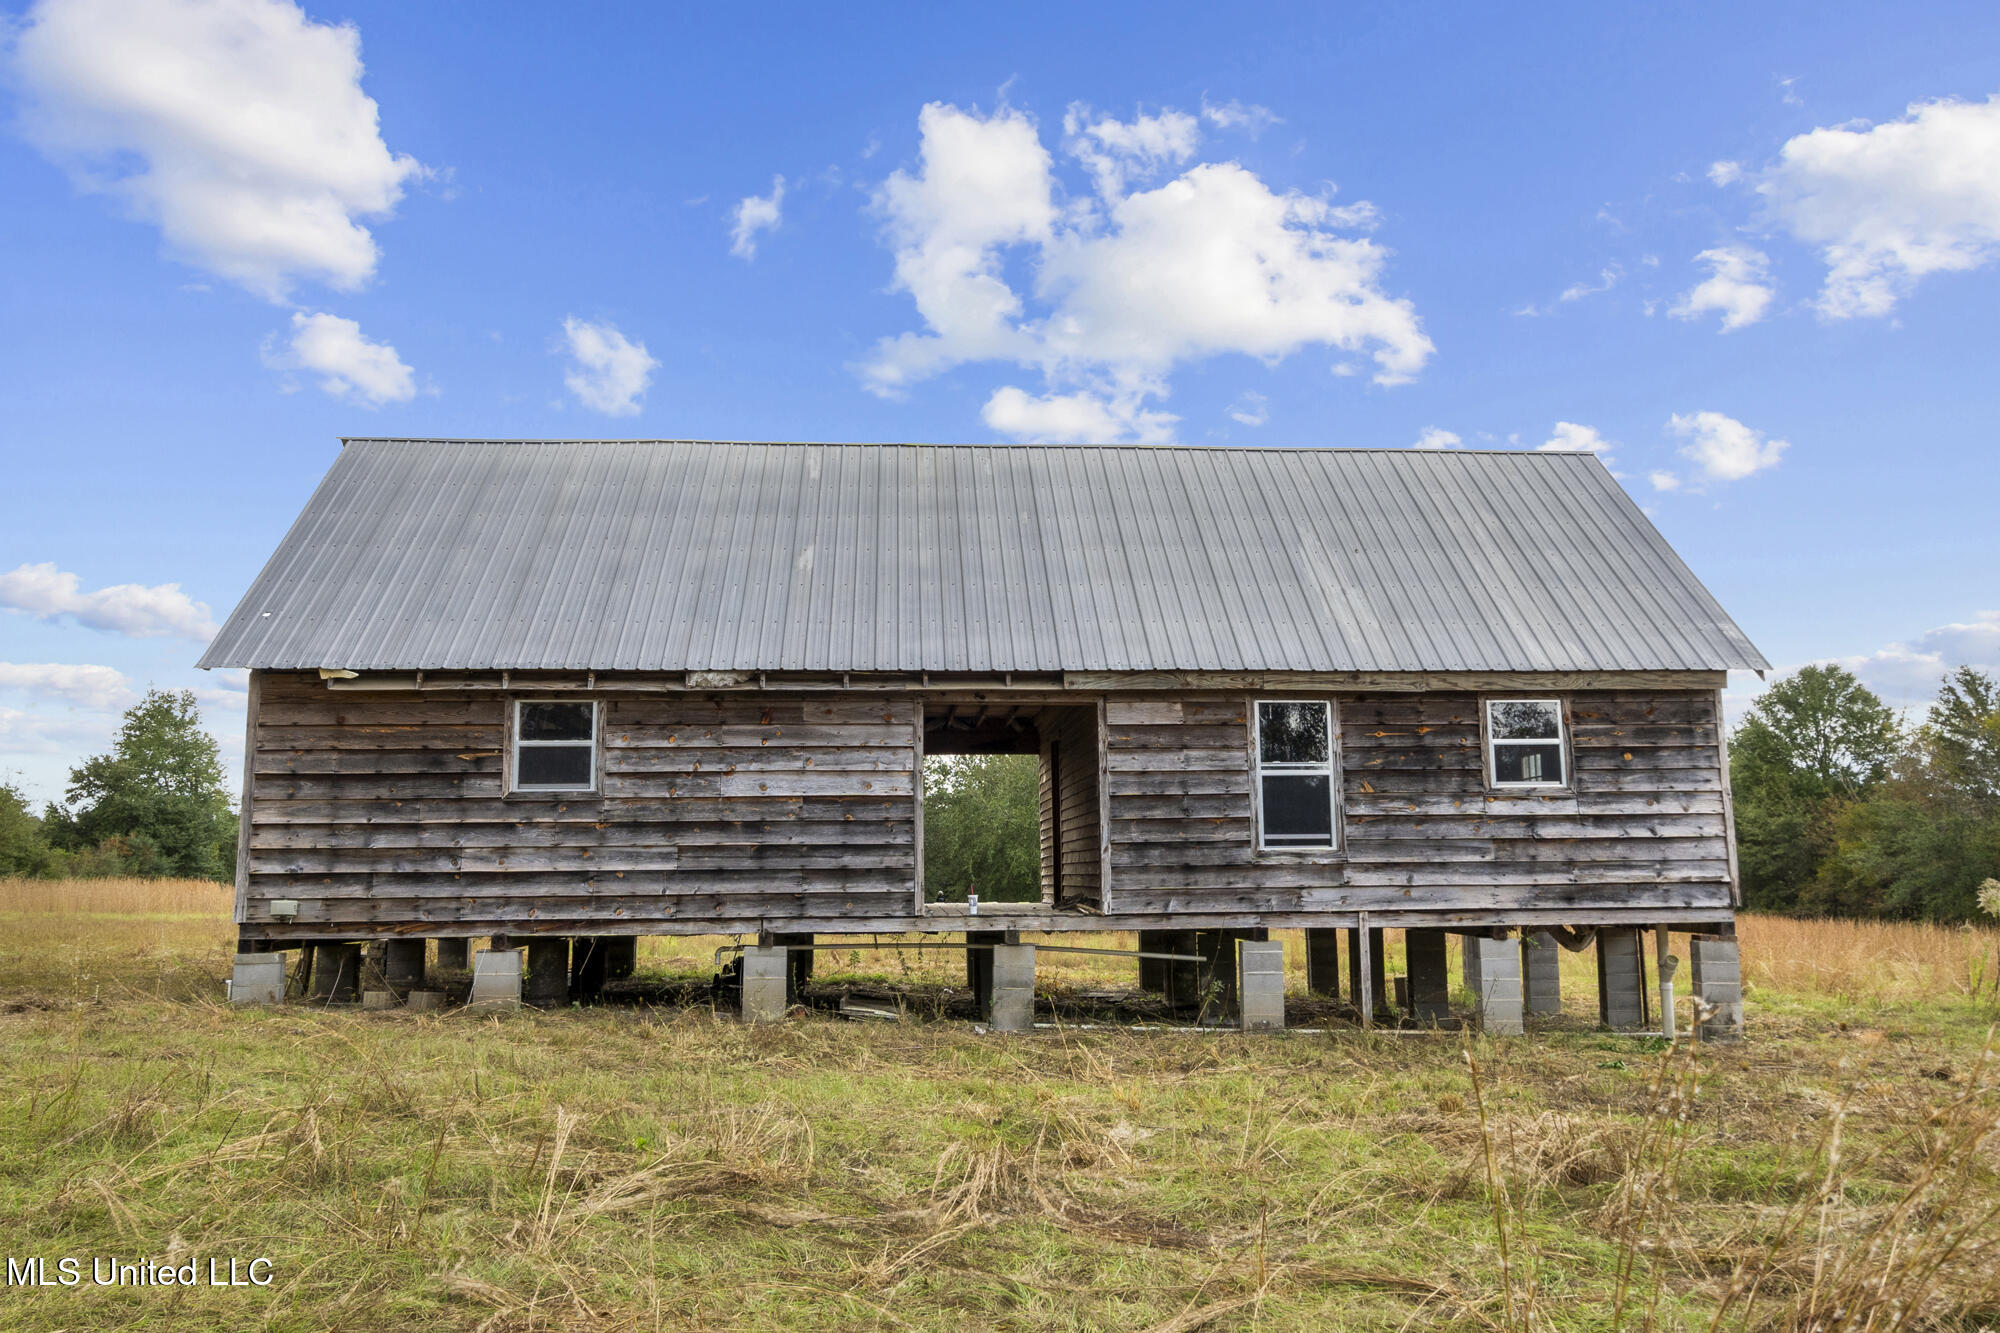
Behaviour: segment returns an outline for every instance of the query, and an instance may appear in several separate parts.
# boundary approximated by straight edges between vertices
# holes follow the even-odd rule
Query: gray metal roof
[[[200,663],[205,668],[1049,671],[1065,670],[1599,670],[1764,668],[1767,663],[1594,456],[1574,453],[1398,450],[386,440],[351,440]]]

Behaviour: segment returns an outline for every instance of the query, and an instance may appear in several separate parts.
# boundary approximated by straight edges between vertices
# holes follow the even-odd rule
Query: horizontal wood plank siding
[[[1486,790],[1477,693],[1331,695],[1339,711],[1345,846],[1338,855],[1256,852],[1247,694],[1116,700],[1109,707],[1110,831],[1115,900],[1120,913],[1339,910],[1453,907],[1506,911],[1557,905],[1574,908],[1729,906],[1729,878],[1719,728],[1712,691],[1621,690],[1570,694],[1572,782],[1568,791],[1490,793]]]
[[[246,921],[269,922],[272,899],[297,899],[300,927],[477,927],[498,932],[542,921],[619,924],[713,920],[870,919],[909,913],[913,899],[915,807],[914,699],[811,699],[659,694],[601,697],[600,791],[586,796],[505,793],[507,695],[494,692],[422,696],[331,691],[309,674],[262,675],[250,770]]]

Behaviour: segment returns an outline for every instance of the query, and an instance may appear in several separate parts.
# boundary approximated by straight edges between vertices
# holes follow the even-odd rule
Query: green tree
[[[56,856],[44,837],[41,820],[31,813],[24,793],[14,783],[0,783],[0,875],[37,876],[48,873]]]
[[[1040,857],[1039,758],[1031,755],[940,756],[924,762],[924,865],[926,896],[933,901],[963,901],[970,885],[984,901],[1037,901],[1040,897]]]
[[[90,862],[104,873],[148,873],[222,879],[233,875],[236,820],[225,790],[216,740],[204,731],[193,692],[149,689],[145,697],[126,712],[112,754],[92,757],[71,771],[67,808],[52,807],[42,821],[59,845],[80,853],[95,853]]]
[[[1762,910],[1794,910],[1834,844],[1834,828],[1844,807],[1859,799],[1883,778],[1902,738],[1893,712],[1843,667],[1813,665],[1774,683],[1750,710],[1731,739],[1731,772],[1745,904]]]
[[[1937,779],[1968,799],[1984,803],[2000,802],[2000,686],[1990,677],[1967,665],[1945,679],[1920,734]]]

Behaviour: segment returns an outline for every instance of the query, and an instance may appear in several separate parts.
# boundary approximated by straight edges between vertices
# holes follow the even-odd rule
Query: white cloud
[[[0,662],[0,690],[62,700],[94,710],[109,710],[129,704],[135,697],[122,673],[109,666],[88,664],[22,663]]]
[[[572,364],[565,376],[565,384],[585,406],[607,415],[622,416],[636,415],[659,362],[649,355],[644,343],[631,341],[609,322],[591,322],[568,316],[563,323],[563,336]]]
[[[370,407],[411,400],[416,394],[415,372],[400,360],[394,346],[370,341],[362,335],[358,322],[326,313],[295,312],[291,318],[291,339],[282,351],[274,350],[267,341],[265,361],[274,368],[308,372],[319,376],[320,387],[330,395]]]
[[[1816,305],[1829,319],[1887,315],[1921,278],[1934,273],[1973,270],[2000,256],[2000,93],[1980,103],[1943,100],[1911,104],[1902,118],[1878,125],[1856,124],[1818,128],[1785,142],[1775,163],[1758,172],[1733,163],[1716,163],[1709,177],[1720,186],[1747,180],[1760,197],[1769,219],[1802,242],[1818,247],[1829,273]]]
[[[1970,621],[1934,627],[1905,642],[1892,643],[1874,652],[1830,659],[1849,669],[1893,706],[1919,708],[1934,699],[1941,680],[1957,667],[1968,665],[1994,675],[2000,675],[2000,609],[1977,612]]]
[[[1200,137],[1198,120],[1192,115],[1167,109],[1157,116],[1137,115],[1131,123],[1095,115],[1088,106],[1074,102],[1066,112],[1064,122],[1064,150],[1090,170],[1100,195],[1111,197],[1123,195],[1130,180],[1152,178],[1163,168],[1184,163],[1196,150]]]
[[[25,137],[68,170],[81,188],[110,195],[160,229],[169,253],[273,301],[284,300],[298,279],[316,279],[343,291],[359,287],[375,271],[378,245],[359,220],[389,215],[409,178],[424,172],[415,158],[390,153],[379,132],[377,104],[362,92],[359,33],[353,26],[318,24],[285,0],[43,0],[31,10],[12,47],[11,72],[23,95],[20,122]]]
[[[1023,441],[1042,443],[1099,443],[1132,440],[1142,443],[1163,443],[1170,440],[1177,416],[1143,409],[1141,397],[1135,395],[1101,396],[1088,392],[1034,396],[1015,386],[1005,386],[995,391],[982,410],[982,419],[991,429]]]
[[[1269,418],[1268,399],[1264,394],[1253,391],[1245,391],[1231,408],[1228,415],[1239,424],[1251,427],[1260,427],[1266,424]]]
[[[771,192],[768,196],[749,196],[742,199],[735,209],[730,253],[747,261],[755,257],[758,232],[775,230],[780,226],[782,203],[785,191],[785,180],[781,174],[773,177]]]
[[[1712,275],[1685,294],[1668,312],[1673,317],[1690,321],[1711,310],[1722,313],[1721,331],[1728,332],[1750,325],[1764,317],[1776,293],[1769,281],[1768,257],[1750,247],[1730,246],[1706,250],[1696,255],[1696,262],[1708,264]]]
[[[51,715],[0,706],[0,756],[73,754],[88,745],[109,735],[116,721],[99,714],[64,713]]]
[[[1681,489],[1682,481],[1676,474],[1661,470],[1655,470],[1648,473],[1648,481],[1656,491],[1671,492]]]
[[[1261,105],[1247,104],[1235,99],[1220,104],[1208,102],[1205,97],[1201,105],[1201,118],[1219,129],[1225,130],[1244,129],[1254,138],[1270,126],[1284,123],[1282,119]]]
[[[1790,446],[1786,440],[1772,439],[1736,420],[1718,412],[1700,411],[1688,415],[1674,414],[1667,423],[1669,432],[1688,441],[1679,452],[1697,465],[1705,479],[1713,481],[1736,481],[1777,465],[1782,455]]]
[[[1461,436],[1454,432],[1434,426],[1429,426],[1424,429],[1412,447],[1422,449],[1447,449],[1460,447],[1462,443]]]
[[[178,637],[205,642],[218,630],[208,605],[192,601],[175,582],[150,587],[133,584],[115,585],[89,592],[81,591],[79,575],[61,570],[53,562],[23,565],[0,576],[0,607],[44,620],[67,618],[86,626],[136,637]]]
[[[1039,398],[1023,389],[988,402],[987,419],[1021,420],[1028,404],[1058,404],[1073,419],[1088,398],[1097,422],[1119,421],[1137,438],[1174,420],[1144,404],[1168,395],[1173,368],[1188,360],[1236,352],[1275,362],[1313,343],[1373,356],[1379,384],[1413,378],[1433,351],[1409,302],[1385,296],[1378,285],[1388,252],[1372,240],[1339,234],[1373,224],[1368,204],[1336,207],[1325,197],[1273,193],[1257,176],[1235,163],[1198,163],[1156,187],[1127,193],[1128,185],[1184,166],[1200,145],[1196,118],[1169,110],[1123,123],[1074,106],[1066,118],[1065,148],[1090,174],[1095,193],[1064,203],[1054,161],[1029,116],[1005,107],[988,116],[933,102],[920,112],[920,166],[892,173],[874,198],[895,258],[895,287],[911,295],[925,328],[883,340],[861,372],[867,388],[891,397],[958,364],[997,360],[1040,372],[1046,390]],[[1034,276],[1017,287],[1006,267],[1017,256]]]
[[[1623,269],[1621,265],[1614,263],[1601,269],[1598,280],[1594,283],[1584,282],[1573,284],[1560,293],[1558,299],[1563,302],[1573,302],[1594,294],[1605,292],[1616,286],[1623,276]],[[1519,313],[1530,313],[1534,309],[1531,307]]]
[[[1605,439],[1594,427],[1559,420],[1548,440],[1537,447],[1537,451],[1562,452],[1585,452],[1606,456],[1615,444]]]

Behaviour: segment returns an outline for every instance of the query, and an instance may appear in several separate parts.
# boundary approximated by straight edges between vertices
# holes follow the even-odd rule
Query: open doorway
[[[925,706],[924,776],[922,780],[925,905],[963,904],[975,892],[981,904],[1038,903],[1047,907],[1102,909],[1101,750],[1097,705],[1039,705],[984,701],[959,704],[935,703]]]

